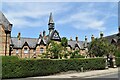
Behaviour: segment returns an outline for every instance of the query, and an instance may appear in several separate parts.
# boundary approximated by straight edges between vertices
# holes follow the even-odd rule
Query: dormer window
[[[28,53],[28,48],[24,48],[24,53]]]

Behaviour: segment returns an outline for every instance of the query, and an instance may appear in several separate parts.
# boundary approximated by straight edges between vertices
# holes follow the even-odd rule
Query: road
[[[116,73],[111,73],[102,75],[98,75],[86,77],[84,78],[120,78],[120,72],[114,72]]]
[[[71,76],[71,78],[27,78],[13,79],[4,79],[4,80],[120,80],[120,77],[119,79],[118,78],[120,75],[118,75],[118,73],[111,73],[109,74],[100,75],[94,76],[85,77],[83,78],[79,77]],[[120,71],[119,73],[120,74]]]
[[[26,78],[12,79],[3,79],[6,80],[120,80],[120,70],[117,68],[109,68],[111,69],[101,70],[97,70],[93,71],[83,72],[78,73],[77,71],[77,73],[73,73],[69,74],[68,73],[64,74],[59,74],[55,75],[45,76],[31,77]]]

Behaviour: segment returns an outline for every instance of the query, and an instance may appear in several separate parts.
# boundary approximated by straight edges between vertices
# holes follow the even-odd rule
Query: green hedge
[[[116,57],[116,64],[119,68],[120,64],[120,57]]]
[[[85,71],[86,70],[90,70],[105,69],[105,59],[101,58],[97,58],[81,59],[67,59],[59,60],[43,59],[32,59],[34,60],[30,59],[29,60],[21,59],[14,58],[12,57],[13,58],[7,57],[3,57],[2,64],[2,78],[16,78],[21,77],[40,76],[53,74],[61,72],[66,71],[72,70],[81,71],[81,67],[83,67]]]

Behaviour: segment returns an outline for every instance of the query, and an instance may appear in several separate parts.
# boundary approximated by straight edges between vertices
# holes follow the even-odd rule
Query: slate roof
[[[17,37],[11,37],[11,41],[10,44],[13,45],[13,48],[22,48],[26,41],[28,45],[30,48],[35,48],[36,46],[36,44],[40,44],[40,43],[42,39],[44,43],[47,44],[47,40],[43,39],[35,38],[29,38],[21,37],[19,41]],[[68,41],[68,46],[69,46],[73,49],[75,49],[75,47],[77,44],[79,48],[82,49],[84,48],[84,43],[86,42],[82,41],[78,41],[78,42],[74,40],[70,41],[69,39]]]
[[[15,45],[14,46],[13,48],[22,48],[25,42],[27,42],[30,48],[34,48],[36,46],[38,39],[39,38],[25,38],[21,37],[19,41],[17,37],[12,37],[11,40],[11,44]]]
[[[112,39],[116,41],[118,40],[118,38],[117,34],[112,34],[114,35],[110,35],[103,38],[107,39],[108,42],[111,43]]]
[[[78,42],[74,40],[70,41],[69,39],[68,41],[68,46],[71,46],[72,49],[75,49],[75,45],[78,45],[79,48],[82,49],[84,48],[84,43],[86,42],[82,41],[78,41]]]
[[[0,12],[0,24],[4,25],[4,30],[9,31],[11,31],[12,27],[12,25],[7,19],[1,11]]]

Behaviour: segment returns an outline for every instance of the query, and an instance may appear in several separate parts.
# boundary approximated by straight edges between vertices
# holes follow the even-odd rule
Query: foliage
[[[79,51],[73,51],[75,52],[70,52],[71,56],[70,58],[83,58],[85,57],[80,54],[79,55]]]
[[[107,42],[108,41],[103,38],[97,39],[97,38],[91,42],[88,48],[88,49],[90,56],[93,55],[95,55],[97,57],[101,57],[108,54],[115,54],[116,47],[113,45]]]
[[[53,41],[51,41],[50,46],[47,51],[49,51],[47,52],[51,54],[51,58],[58,59],[59,55],[62,51],[62,46],[60,44],[56,43]]]
[[[116,64],[119,68],[120,66],[120,57],[116,57]]]
[[[68,45],[68,41],[66,37],[63,37],[61,40],[61,45],[66,48]]]
[[[105,69],[105,59],[103,58],[96,58],[80,59],[66,59],[62,60],[62,59],[60,60],[56,59],[58,60],[53,59],[55,60],[47,59],[28,59],[30,60],[22,59],[15,60],[12,58],[7,58],[7,56],[2,58],[3,59],[2,62],[2,78],[14,78],[23,77],[38,76],[48,75],[58,73],[60,72],[72,70],[81,71],[81,67],[83,67],[84,71],[86,70],[90,70]]]
[[[115,56],[118,57],[120,57],[120,51],[118,50],[115,51]]]

